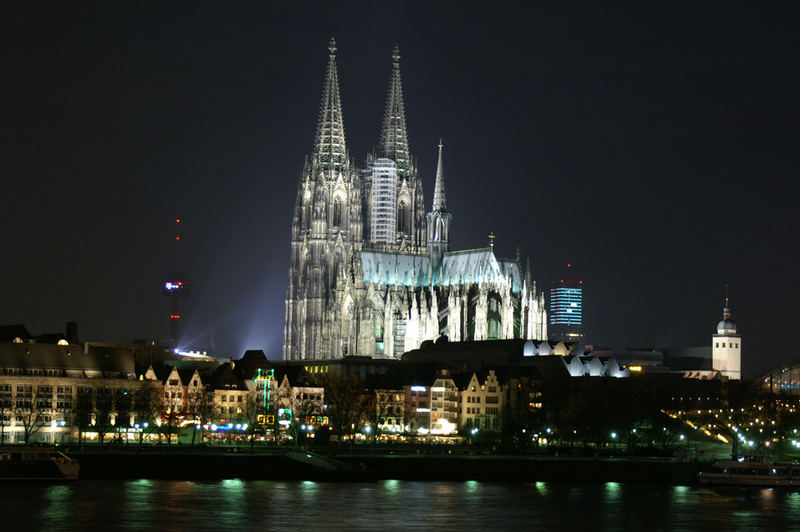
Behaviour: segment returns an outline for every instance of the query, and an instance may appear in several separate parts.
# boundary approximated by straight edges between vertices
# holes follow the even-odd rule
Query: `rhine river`
[[[0,484],[0,518],[4,530],[96,530],[111,529],[162,530],[272,530],[402,530],[406,529],[451,530],[573,529],[616,530],[797,530],[800,526],[800,492],[791,490],[729,487],[717,488],[634,483],[592,483],[538,482],[527,484],[509,484],[486,482],[423,482],[388,480],[375,483],[324,483],[305,481],[258,481],[224,480],[211,482],[144,480],[81,480],[74,483],[52,484],[40,483]]]

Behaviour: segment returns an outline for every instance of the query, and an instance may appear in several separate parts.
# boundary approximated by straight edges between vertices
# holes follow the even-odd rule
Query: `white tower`
[[[736,324],[731,320],[731,311],[728,305],[728,299],[726,296],[725,306],[723,310],[723,319],[717,324],[717,333],[712,336],[712,369],[718,371],[723,375],[735,380],[741,380],[741,336],[737,334]]]

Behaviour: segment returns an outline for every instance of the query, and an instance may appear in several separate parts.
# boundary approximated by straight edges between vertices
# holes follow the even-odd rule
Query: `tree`
[[[307,417],[322,415],[320,403],[308,394],[305,389],[300,388],[293,390],[291,405],[292,415],[292,419],[289,427],[289,431],[293,439],[294,446],[298,448],[301,437],[306,435],[300,430],[305,423]]]
[[[52,411],[53,404],[52,387],[48,386],[17,385],[14,410],[14,416],[17,420],[22,422],[23,428],[23,437],[26,444],[31,444],[31,438],[45,425],[45,415]]]
[[[102,446],[104,442],[106,434],[113,428],[113,393],[111,389],[107,387],[103,387],[96,390],[95,405],[95,412],[94,427],[98,435],[98,443]]]
[[[116,388],[114,400],[115,416],[114,423],[117,430],[123,428],[127,430],[131,425],[133,397],[132,390],[125,388]]]
[[[203,440],[203,426],[210,422],[212,411],[211,405],[208,400],[208,395],[204,386],[199,386],[187,390],[187,414],[193,418],[200,427],[201,444]],[[191,445],[194,445],[197,431],[193,426]]]
[[[13,402],[12,385],[7,384],[5,385],[0,385],[0,445],[5,444],[5,428],[7,424],[10,424],[13,413]]]
[[[135,425],[139,425],[139,445],[142,445],[145,432],[152,433],[157,428],[157,421],[160,421],[162,408],[163,392],[160,385],[155,381],[145,381],[134,393],[133,410],[135,418]]]
[[[82,445],[83,439],[83,435],[91,426],[94,409],[93,387],[89,386],[78,386],[76,398],[73,404],[73,409],[72,422],[78,432],[78,445]]]
[[[354,434],[361,428],[366,410],[366,402],[364,394],[363,384],[358,377],[338,374],[327,374],[320,379],[324,389],[327,406],[325,414],[328,418],[331,429],[337,436],[340,447],[345,439],[349,438],[352,453]]]
[[[368,414],[366,416],[372,427],[372,442],[374,447],[378,438],[388,424],[397,425],[398,419],[400,426],[404,426],[404,399],[405,395],[403,390],[375,390],[375,394],[366,405]]]

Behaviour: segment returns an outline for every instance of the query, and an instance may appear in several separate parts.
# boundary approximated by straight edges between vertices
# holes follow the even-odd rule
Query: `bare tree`
[[[295,394],[291,403],[292,409],[292,419],[288,429],[292,437],[294,446],[298,448],[302,433],[301,429],[307,422],[307,418],[322,415],[320,403],[303,390]]]
[[[115,419],[114,421],[116,429],[125,428],[127,434],[127,430],[131,425],[132,410],[133,400],[133,395],[131,390],[126,388],[118,388],[115,392],[114,402],[115,414]],[[127,436],[125,441],[127,444]]]
[[[31,438],[45,425],[45,415],[52,411],[53,402],[52,387],[48,386],[17,385],[14,409],[14,416],[17,420],[22,422],[23,428],[23,437],[26,444],[31,444]]]
[[[94,428],[98,435],[98,443],[102,446],[104,442],[106,434],[113,428],[113,394],[111,389],[107,387],[103,387],[96,390],[95,405],[95,411]]]
[[[78,432],[78,444],[82,445],[83,439],[83,435],[91,425],[94,409],[93,387],[89,386],[78,386],[76,398],[73,404],[73,410],[72,423]]]
[[[13,413],[13,402],[12,385],[8,384],[4,385],[0,385],[0,446],[5,442],[5,428],[7,423],[10,424]]]
[[[156,430],[157,426],[156,421],[161,419],[162,405],[162,398],[163,394],[159,386],[150,382],[146,382],[134,392],[133,410],[135,418],[135,424],[139,426],[139,445],[141,446],[143,442],[144,433],[151,433]]]
[[[340,446],[345,439],[350,439],[351,453],[355,433],[361,429],[366,411],[367,403],[364,393],[363,384],[358,377],[336,374],[328,374],[320,379],[324,387],[327,406],[325,414],[328,418],[331,429],[337,436]]]
[[[398,419],[402,427],[404,419],[404,390],[375,390],[374,396],[370,396],[370,400],[367,405],[369,413],[367,417],[371,426],[373,447],[375,445],[379,436],[385,429],[386,425],[391,423],[396,426]]]
[[[200,426],[200,441],[202,444],[203,436],[203,425],[209,422],[211,417],[212,409],[204,386],[192,388],[187,391],[187,414],[193,418]],[[197,429],[193,427],[191,445],[195,444]]]

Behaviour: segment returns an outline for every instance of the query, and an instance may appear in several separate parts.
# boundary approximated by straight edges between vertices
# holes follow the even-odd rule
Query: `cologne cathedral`
[[[451,216],[446,207],[441,141],[438,147],[438,158],[432,207],[426,215],[422,182],[408,143],[398,52],[395,46],[388,93],[378,149],[367,156],[364,168],[356,167],[347,150],[335,54],[336,43],[332,40],[312,155],[305,162],[297,194],[291,234],[291,256],[285,313],[283,356],[284,360],[333,359],[351,355],[398,359],[402,353],[419,347],[425,341],[445,337],[450,341],[506,339],[548,339],[544,295],[532,284],[529,265],[522,274],[519,256],[514,259],[497,258],[492,244],[482,249],[453,251],[449,248]]]

